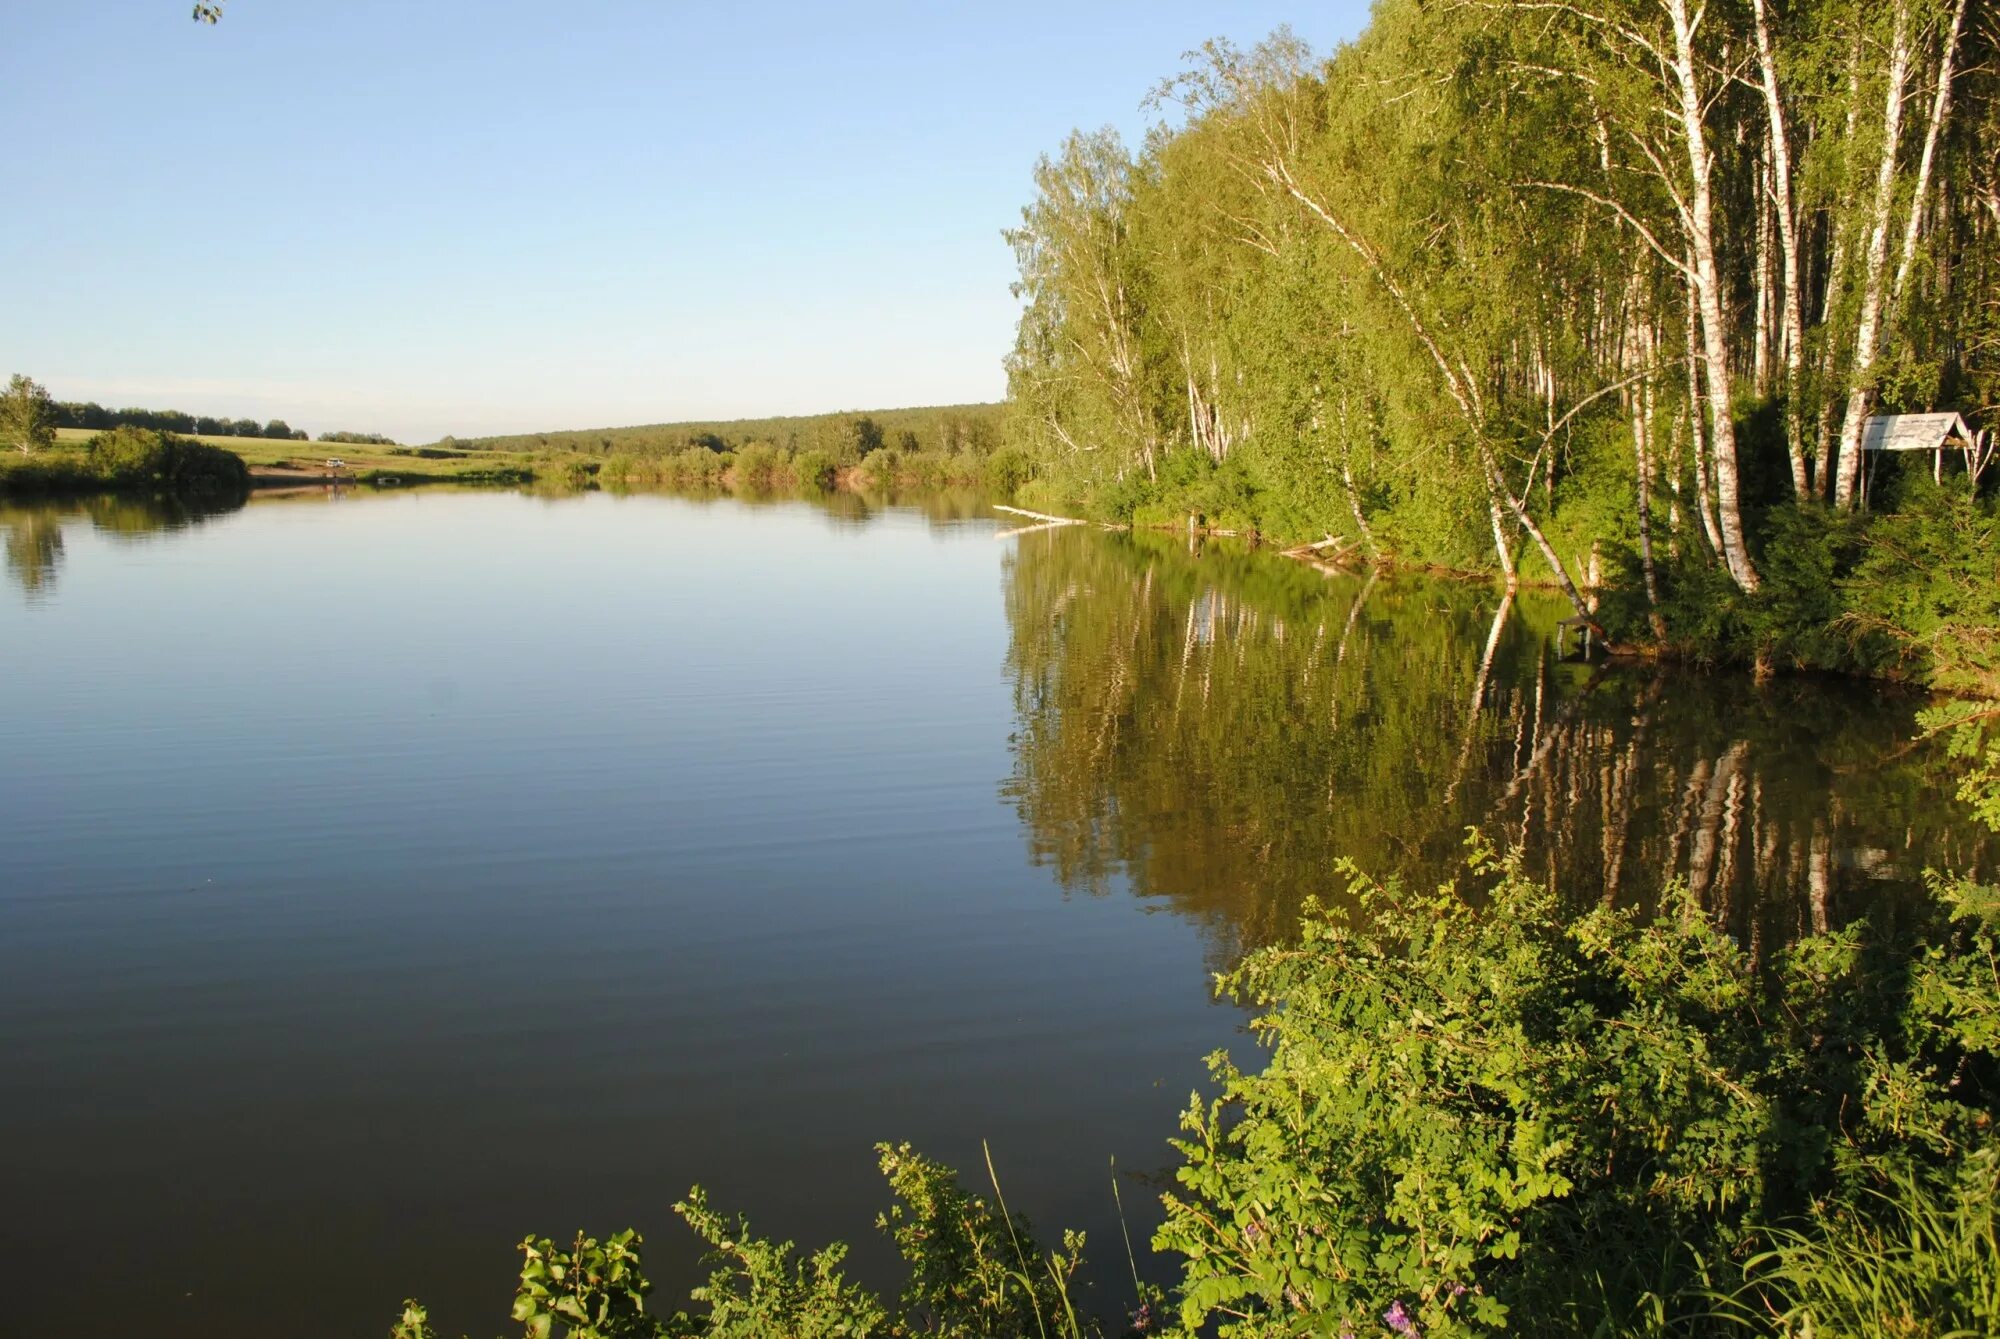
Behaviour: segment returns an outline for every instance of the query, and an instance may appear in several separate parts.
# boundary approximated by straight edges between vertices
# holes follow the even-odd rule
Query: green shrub
[[[1855,1201],[1837,1201],[1815,1212],[1809,1229],[1777,1233],[1774,1247],[1750,1262],[1751,1282],[1741,1299],[1748,1324],[1757,1324],[1759,1306],[1769,1310],[1781,1335],[1896,1336],[1900,1339],[1983,1339],[2000,1333],[2000,1150],[1989,1147],[1970,1155],[1953,1179],[1896,1176],[1888,1190],[1868,1192]]]
[[[1225,981],[1238,1000],[1268,1009],[1254,1026],[1273,1048],[1261,1073],[1212,1058],[1222,1096],[1189,1108],[1179,1181],[1155,1246],[1186,1256],[1181,1322],[1239,1336],[1374,1331],[1392,1313],[1434,1336],[1514,1329],[1543,1335],[1701,1330],[1725,1283],[1777,1225],[1808,1231],[1814,1206],[1835,1194],[1857,1199],[1897,1175],[1944,1175],[1987,1142],[2000,1091],[1992,1060],[2000,998],[2000,921],[1946,888],[1921,934],[1877,932],[1864,925],[1806,939],[1760,964],[1685,898],[1654,921],[1600,908],[1572,920],[1511,861],[1475,848],[1472,885],[1415,896],[1355,876],[1354,913],[1315,911],[1299,944],[1257,952]]]
[[[1003,496],[1013,495],[1032,476],[1032,461],[1026,452],[1016,446],[1006,446],[986,457],[979,465],[979,483],[986,488]]]
[[[238,495],[248,488],[248,470],[241,458],[232,452],[158,430],[121,425],[91,438],[86,450],[89,468],[103,483],[115,487],[150,486],[183,495]]]
[[[835,486],[837,470],[835,462],[829,453],[814,449],[809,449],[800,452],[794,457],[791,466],[797,484],[803,488],[825,491],[830,490]]]
[[[951,1170],[903,1145],[882,1144],[876,1151],[895,1203],[878,1220],[910,1270],[895,1311],[840,1272],[848,1249],[837,1243],[800,1259],[793,1243],[759,1239],[744,1218],[728,1219],[713,1210],[699,1186],[673,1208],[707,1247],[708,1280],[689,1293],[694,1307],[660,1321],[645,1309],[654,1287],[644,1272],[638,1233],[628,1230],[599,1241],[579,1234],[568,1250],[532,1236],[519,1245],[524,1257],[512,1313],[530,1339],[866,1339],[870,1336],[931,1336],[935,1339],[1079,1339],[1098,1332],[1077,1317],[1068,1294],[1082,1258],[1083,1237],[1066,1231],[1059,1251],[1038,1246],[1029,1223],[963,1188]],[[391,1332],[391,1339],[436,1339],[425,1308],[411,1300]]]
[[[1756,545],[1761,584],[1755,593],[1743,593],[1696,542],[1674,558],[1655,542],[1656,572],[1669,649],[1696,659],[1901,676],[1947,690],[1989,696],[2000,694],[2000,516],[1955,479],[1941,488],[1920,472],[1902,483],[1898,510],[1868,514],[1840,513],[1818,504],[1772,506],[1760,520]],[[1649,638],[1649,608],[1636,552],[1622,544],[1612,549],[1600,620],[1615,639],[1637,641]]]
[[[732,464],[736,486],[751,489],[762,489],[770,486],[780,465],[780,459],[776,449],[765,443],[755,442],[745,446],[735,454]]]
[[[846,1280],[839,1270],[847,1251],[843,1244],[830,1245],[802,1261],[795,1259],[792,1242],[774,1243],[755,1237],[746,1219],[727,1220],[712,1210],[698,1187],[674,1209],[709,1247],[710,1276],[704,1285],[693,1290],[690,1299],[706,1308],[699,1315],[680,1311],[667,1324],[630,1330],[634,1339],[650,1336],[702,1336],[706,1339],[757,1339],[778,1334],[802,1339],[861,1339],[883,1332],[886,1314],[878,1298]],[[598,1339],[597,1335],[577,1331],[572,1339]],[[621,1332],[603,1339],[625,1339]]]
[[[1868,528],[1862,556],[1841,588],[1848,607],[1840,626],[1858,641],[1885,642],[1903,671],[1943,689],[2000,697],[2000,523],[1991,504],[1980,502],[1961,484],[1941,488],[1922,476],[1906,484],[1902,510],[1878,517]]]

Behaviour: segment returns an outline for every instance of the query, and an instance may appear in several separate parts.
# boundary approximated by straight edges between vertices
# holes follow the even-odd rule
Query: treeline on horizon
[[[1182,114],[1131,151],[1112,130],[1075,133],[1036,169],[1037,195],[1011,233],[1025,306],[1008,372],[1013,435],[1034,457],[1033,504],[1138,524],[1198,522],[1290,538],[1342,535],[1373,555],[1559,585],[1578,613],[1626,640],[1748,660],[1929,674],[1940,628],[1965,641],[2000,622],[1991,591],[2000,541],[1980,483],[2000,399],[2000,25],[1992,6],[1945,0],[1705,6],[1675,0],[1447,5],[1381,0],[1365,33],[1321,60],[1284,31],[1250,50],[1210,42],[1155,92],[1155,106]],[[1872,413],[1957,410],[1974,431],[1938,485],[1931,458],[1866,459],[1861,433]],[[1889,542],[1905,550],[1908,599],[1895,619],[1851,603],[1855,564]],[[1990,649],[1961,681],[1999,683]]]
[[[1005,442],[1006,407],[998,404],[967,404],[724,421],[699,421],[441,440],[434,446],[457,451],[570,455],[569,473],[605,486],[644,484],[701,489],[832,489],[842,480],[868,487],[978,486],[1009,492],[1027,475],[1026,454]]]
[[[134,427],[185,435],[234,437],[390,446],[397,444],[393,438],[379,434],[345,431],[323,432],[315,439],[306,430],[294,429],[282,418],[262,422],[252,419],[198,415],[175,409],[109,408],[95,402],[54,402],[50,406],[53,427],[95,431],[102,431],[118,427]]]
[[[522,452],[570,451],[595,455],[661,455],[697,447],[719,453],[761,444],[787,456],[810,450],[856,460],[879,449],[984,455],[996,450],[1002,443],[1004,406],[997,404],[966,404],[728,420],[675,422],[618,427],[494,435],[468,438],[447,436],[434,445],[459,449]]]

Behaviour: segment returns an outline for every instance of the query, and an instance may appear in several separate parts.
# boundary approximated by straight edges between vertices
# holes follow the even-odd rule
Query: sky
[[[1030,197],[1032,164],[1075,127],[1117,126],[1135,144],[1153,119],[1141,100],[1199,42],[1218,35],[1249,44],[1285,23],[1319,51],[1353,35],[1366,19],[1362,0],[1142,0],[988,3],[680,3],[676,0],[231,0],[218,27],[191,23],[189,0],[10,3],[0,61],[0,124],[10,128],[9,207],[0,214],[0,373],[27,372],[59,398],[288,421],[295,428],[384,432],[403,439],[1000,399],[1015,317],[1012,256],[1000,235]]]

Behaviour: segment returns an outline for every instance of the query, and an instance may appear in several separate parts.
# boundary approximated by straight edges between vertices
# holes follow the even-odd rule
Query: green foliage
[[[914,438],[919,450],[983,458],[1000,446],[1001,405],[971,404],[869,411],[865,414],[838,413],[795,417],[655,424],[625,427],[451,439],[454,448],[479,452],[554,450],[651,462],[695,449],[717,454],[762,442],[786,460],[808,451],[824,453],[843,466],[850,466],[891,441]]]
[[[0,445],[11,446],[23,455],[45,450],[54,444],[56,423],[53,403],[46,389],[23,374],[13,374],[4,393],[0,391]]]
[[[0,492],[57,494],[101,491],[142,493],[214,503],[240,500],[248,490],[248,469],[235,453],[156,430],[122,427],[95,436],[83,451],[64,449],[22,458],[0,458]]]
[[[1898,1339],[1985,1339],[2000,1332],[2000,1153],[1989,1147],[1969,1156],[1954,1178],[1942,1184],[1905,1174],[1893,1177],[1887,1190],[1866,1192],[1856,1203],[1836,1202],[1816,1211],[1809,1229],[1778,1231],[1773,1248],[1749,1262],[1756,1293],[1772,1308],[1775,1331],[1786,1336],[1894,1336]],[[1749,1311],[1747,1324],[1762,1319]]]
[[[803,488],[825,491],[834,488],[837,476],[837,463],[829,453],[815,449],[808,449],[798,453],[791,462],[791,472],[797,485]]]
[[[1017,447],[1009,446],[996,451],[981,463],[977,482],[997,495],[1010,497],[1032,477],[1033,462],[1026,452]]]
[[[1919,714],[1919,724],[1926,735],[1944,735],[1947,739],[1948,756],[1963,768],[1957,796],[1971,806],[1976,817],[1990,829],[2000,832],[2000,734],[1993,730],[1995,720],[2000,718],[2000,702],[1961,700],[1939,704]]]
[[[1352,914],[1329,909],[1308,920],[1301,944],[1257,952],[1224,981],[1238,999],[1270,1010],[1255,1025],[1273,1049],[1266,1069],[1253,1075],[1214,1057],[1221,1097],[1189,1108],[1181,1183],[1155,1245],[1187,1256],[1180,1319],[1243,1337],[1373,1329],[1392,1311],[1434,1336],[1511,1329],[1566,1334],[1701,1329],[1714,1312],[1716,1281],[1741,1276],[1747,1255],[1831,1196],[1858,1197],[1900,1175],[1947,1175],[1984,1144],[2000,1094],[1987,1030],[2000,996],[1992,921],[1967,918],[1953,896],[1925,940],[1857,927],[1806,939],[1760,964],[1686,901],[1655,921],[1601,908],[1572,920],[1511,861],[1474,847],[1474,884],[1417,896],[1355,877]]]
[[[1967,201],[1966,181],[1990,181],[2000,130],[1992,29],[1950,25],[1943,5],[1904,11],[1912,83],[1880,219],[1856,202],[1873,197],[1886,84],[1881,66],[1851,53],[1888,49],[1892,35],[1866,6],[1762,15],[1750,5],[1711,11],[1678,38],[1660,5],[1466,6],[1383,0],[1361,34],[1320,59],[1284,29],[1249,50],[1213,40],[1154,95],[1178,111],[1131,151],[1111,131],[1073,133],[1036,167],[1036,194],[1012,231],[1023,307],[1009,364],[1010,433],[1036,464],[1023,500],[1048,510],[1143,526],[1204,526],[1303,541],[1339,533],[1375,557],[1558,585],[1584,618],[1602,595],[1613,638],[1709,659],[1906,673],[1957,684],[1968,622],[1952,618],[1956,646],[1932,645],[1932,616],[1964,591],[1889,590],[1887,613],[1842,598],[1868,536],[1848,524],[1856,447],[1808,478],[1807,456],[1858,435],[1864,414],[1950,407],[1985,423],[2000,379],[2000,304],[2000,229]],[[1951,133],[1916,130],[1948,100],[1908,101],[1940,68],[1954,50]],[[1896,461],[1870,460],[1878,511],[1897,513]],[[1901,262],[1855,256],[1854,237],[1906,238]],[[1782,301],[1804,328],[1793,366],[1775,335]],[[1773,190],[1787,192],[1784,266],[1774,264]],[[1773,143],[1786,145],[1792,170],[1773,182]],[[1839,497],[1841,520],[1821,513],[1821,496]]]
[[[430,1323],[428,1309],[414,1300],[406,1300],[403,1315],[390,1329],[389,1339],[436,1339],[436,1333]]]
[[[1656,558],[1660,597],[1658,609],[1668,630],[1668,646],[1690,658],[1764,664],[1774,668],[1840,668],[1873,672],[1884,660],[1875,642],[1853,636],[1842,624],[1855,561],[1865,548],[1867,521],[1852,514],[1838,513],[1816,504],[1774,509],[1763,518],[1760,564],[1763,580],[1757,592],[1741,592],[1720,564],[1696,547]],[[1637,554],[1623,547],[1612,570],[1603,623],[1613,635],[1632,642],[1646,640],[1651,607],[1644,599]]]
[[[53,405],[54,426],[95,431],[127,426],[180,434],[305,441],[311,435],[302,430],[294,430],[281,418],[262,423],[256,420],[194,414],[179,410],[132,407],[108,408],[95,402],[59,402]],[[319,440],[357,444],[394,445],[392,439],[376,434],[338,432],[321,434]]]
[[[1775,668],[1819,668],[1904,677],[1950,691],[1989,696],[2000,694],[2000,516],[1958,479],[1940,487],[1925,477],[1907,482],[1897,511],[1843,514],[1819,504],[1775,507],[1762,516],[1759,547],[1763,584],[1754,594],[1738,591],[1718,564],[1694,547],[1659,560],[1660,605],[1674,650],[1698,658],[1764,663]],[[1616,554],[1602,620],[1615,637],[1643,641],[1649,608],[1643,597],[1636,555],[1626,548]]]
[[[652,1289],[640,1266],[641,1238],[629,1229],[600,1241],[579,1234],[567,1252],[545,1238],[528,1238],[521,1243],[524,1260],[511,1315],[533,1339],[650,1339],[659,1329],[645,1311],[645,1298]]]
[[[774,475],[779,465],[779,454],[769,443],[751,441],[736,452],[732,468],[737,486],[753,489],[768,489],[775,482]]]
[[[846,1246],[834,1243],[803,1260],[795,1259],[792,1242],[772,1243],[753,1236],[745,1219],[727,1220],[712,1210],[698,1187],[675,1210],[710,1248],[706,1258],[713,1269],[706,1283],[692,1291],[691,1299],[707,1308],[699,1317],[680,1312],[665,1328],[646,1333],[714,1339],[755,1339],[779,1334],[806,1339],[859,1339],[885,1332],[887,1315],[875,1297],[844,1279],[839,1268],[846,1254]]]
[[[1075,1334],[1080,1326],[1069,1301],[1069,1284],[1082,1259],[1083,1237],[1066,1231],[1061,1251],[1042,1251],[1025,1221],[965,1190],[952,1170],[915,1152],[908,1144],[877,1146],[881,1169],[898,1201],[876,1224],[891,1236],[911,1271],[902,1299],[901,1332],[951,1339],[1009,1339],[1013,1336]]]
[[[1840,622],[1856,636],[1887,641],[1904,671],[1944,689],[2000,697],[2000,516],[1963,486],[1941,488],[1921,479],[1906,489],[1903,509],[1876,519],[1868,526],[1864,551],[1843,587],[1848,607]]]
[[[1038,1245],[1026,1221],[966,1190],[949,1169],[903,1145],[882,1144],[876,1151],[895,1202],[877,1223],[893,1239],[911,1274],[894,1313],[876,1295],[846,1279],[841,1270],[848,1248],[839,1242],[801,1258],[794,1244],[759,1238],[744,1219],[719,1215],[698,1186],[673,1208],[707,1247],[708,1278],[689,1293],[694,1307],[659,1321],[646,1308],[653,1286],[643,1270],[640,1236],[629,1229],[601,1241],[580,1234],[566,1251],[545,1238],[528,1238],[512,1315],[529,1339],[844,1339],[935,1337],[939,1339],[1083,1339],[1098,1332],[1078,1317],[1069,1299],[1070,1282],[1082,1261],[1082,1236],[1066,1231],[1059,1251]],[[390,1339],[435,1339],[426,1308],[410,1300]]]
[[[1258,950],[1222,980],[1226,990],[1266,1012],[1253,1024],[1271,1055],[1255,1074],[1213,1056],[1219,1096],[1190,1105],[1178,1181],[1154,1246],[1182,1257],[1181,1332],[1230,1336],[1723,1333],[1961,1335],[1990,1333],[2000,1302],[1994,1215],[2000,1177],[1992,1130],[2000,1093],[2000,894],[1940,878],[1933,911],[1891,931],[1862,924],[1805,938],[1760,961],[1684,896],[1655,918],[1601,907],[1568,917],[1553,892],[1474,840],[1467,882],[1413,895],[1354,873],[1347,910],[1312,909],[1298,942]],[[513,1313],[531,1339],[624,1339],[879,1336],[997,1339],[1094,1333],[1069,1299],[1083,1241],[1043,1248],[995,1190],[991,1203],[905,1144],[877,1148],[895,1204],[878,1220],[910,1270],[894,1309],[844,1277],[841,1245],[805,1256],[713,1211],[698,1188],[676,1210],[708,1247],[709,1277],[669,1321],[652,1318],[636,1234],[577,1239],[568,1250],[530,1238]],[[391,1339],[432,1339],[426,1312],[410,1302]]]

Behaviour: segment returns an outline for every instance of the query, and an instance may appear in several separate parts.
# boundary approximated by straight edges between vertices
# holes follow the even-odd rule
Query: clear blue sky
[[[999,235],[1028,197],[1033,160],[1075,126],[1116,125],[1135,141],[1147,123],[1141,97],[1211,35],[1252,42],[1284,22],[1322,51],[1360,28],[1361,0],[1200,4],[1177,0],[1002,4],[668,3],[663,0],[232,0],[220,27],[191,24],[188,0],[64,0],[10,5],[0,57],[0,124],[9,128],[8,208],[0,214],[0,373],[27,371],[59,397],[291,420],[293,427],[386,431],[412,441],[437,435],[998,399],[1014,320],[1011,257]]]

